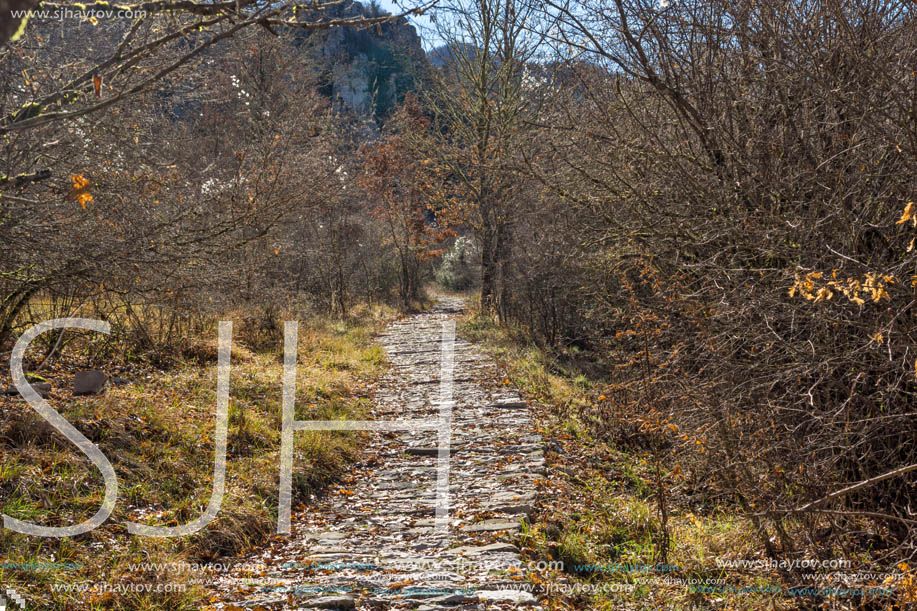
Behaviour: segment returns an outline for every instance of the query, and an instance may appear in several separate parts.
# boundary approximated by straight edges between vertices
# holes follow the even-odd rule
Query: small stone
[[[404,482],[387,482],[377,486],[376,490],[382,491],[383,490],[401,490],[413,488],[413,484]]]
[[[419,456],[434,456],[438,457],[440,453],[440,448],[438,447],[427,448],[419,447],[412,447],[405,450],[408,455]],[[457,448],[449,448],[448,450],[451,455],[460,450]]]
[[[508,521],[504,519],[489,519],[460,528],[462,532],[481,532],[503,530],[510,530],[522,528],[520,522],[516,521]]]
[[[430,535],[434,534],[434,527],[416,527],[406,530],[404,535],[411,537]]]
[[[248,601],[241,603],[241,607],[249,608],[264,607],[265,605],[269,605],[280,604],[286,601],[282,598],[275,598],[271,599],[264,599]]]
[[[500,491],[494,495],[493,500],[497,502],[509,504],[512,503],[532,503],[535,499],[535,493],[531,492],[525,492],[517,490]]]
[[[521,446],[508,446],[500,449],[499,454],[521,454],[530,455],[533,453],[538,453],[540,450],[540,446],[536,445],[525,445]]]
[[[442,608],[433,605],[438,605],[453,606],[477,603],[479,600],[477,596],[471,596],[463,594],[454,594],[426,599],[425,603],[434,603],[431,605],[423,605],[430,609]]]
[[[325,596],[306,601],[305,608],[322,609],[355,609],[355,599],[351,596]]]
[[[95,395],[99,394],[103,391],[108,380],[107,376],[103,372],[96,370],[89,370],[77,373],[74,379],[74,385],[73,392],[74,396],[89,395]]]
[[[464,546],[447,550],[447,554],[464,555],[476,555],[486,553],[518,553],[519,549],[514,545],[507,543],[501,543],[500,542],[482,546]]]
[[[529,504],[520,504],[518,505],[500,505],[492,507],[491,510],[498,513],[530,515],[534,513],[534,507]]]
[[[520,590],[506,589],[508,590],[478,591],[477,594],[482,601],[503,602],[513,603],[517,605],[530,605],[535,604],[536,600],[535,596],[531,593]]]
[[[32,383],[31,386],[33,390],[38,393],[39,396],[43,398],[47,398],[51,391],[51,383]],[[13,386],[7,388],[3,393],[9,396],[19,396],[19,391]]]

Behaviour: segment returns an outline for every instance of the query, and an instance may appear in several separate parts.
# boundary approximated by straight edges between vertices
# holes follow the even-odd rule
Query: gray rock
[[[270,599],[263,599],[247,601],[239,604],[239,606],[247,608],[262,607],[266,605],[270,605],[279,604],[284,602],[284,598],[274,598]]]
[[[492,511],[500,513],[513,514],[530,515],[534,513],[534,507],[529,504],[520,504],[516,505],[495,505],[490,508]]]
[[[534,501],[535,497],[535,493],[512,490],[510,491],[502,491],[495,494],[493,498],[495,502],[510,504],[511,503],[530,503]]]
[[[433,533],[433,527],[416,527],[407,530],[405,535],[412,536],[418,536],[425,535]]]
[[[461,531],[466,532],[483,532],[503,530],[510,530],[522,528],[520,522],[516,521],[509,521],[505,519],[490,519],[468,525],[461,528]]]
[[[38,393],[40,397],[45,398],[50,394],[52,387],[50,383],[37,382],[35,383],[31,383],[31,387]],[[5,389],[4,394],[10,396],[19,396],[19,391],[13,386],[12,386]]]
[[[343,596],[325,596],[312,599],[304,602],[305,608],[318,609],[355,609],[355,599],[351,596],[341,595]]]
[[[473,596],[462,594],[454,594],[450,595],[442,596],[427,599],[424,606],[418,609],[417,611],[425,607],[429,609],[434,609],[441,608],[441,606],[452,606],[470,604],[479,602],[479,598],[477,596]]]
[[[500,449],[499,454],[525,454],[530,456],[534,453],[540,453],[540,445],[523,445],[521,446],[508,446]]]
[[[405,450],[408,455],[419,456],[431,456],[438,457],[440,449],[439,447],[412,447]],[[455,454],[463,450],[459,447],[449,447],[449,454]]]
[[[501,602],[506,602],[518,605],[530,605],[534,604],[538,601],[532,593],[519,590],[507,589],[505,590],[484,590],[476,592],[478,596],[482,601]]]
[[[487,553],[501,553],[506,552],[517,553],[520,551],[516,546],[509,543],[499,542],[483,546],[464,546],[447,550],[446,554],[463,555],[477,555]]]
[[[74,380],[73,394],[76,396],[100,394],[104,389],[108,380],[107,376],[103,372],[96,370],[90,370],[77,373]]]

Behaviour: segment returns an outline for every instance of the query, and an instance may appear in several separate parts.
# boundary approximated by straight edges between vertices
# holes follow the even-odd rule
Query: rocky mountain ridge
[[[321,92],[330,98],[336,110],[384,120],[408,92],[421,89],[429,78],[430,66],[415,28],[404,17],[393,21],[366,28],[336,28],[306,32],[296,41],[314,62]],[[325,8],[325,16],[331,20],[385,15],[376,5],[354,2]]]

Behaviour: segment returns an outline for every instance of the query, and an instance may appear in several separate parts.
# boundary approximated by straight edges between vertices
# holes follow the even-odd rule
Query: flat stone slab
[[[519,605],[533,605],[538,601],[532,593],[520,590],[505,589],[507,590],[489,590],[478,591],[476,596],[483,601],[498,602],[507,602]]]
[[[40,397],[45,398],[50,394],[52,387],[50,383],[35,382],[30,384],[33,390],[34,390],[38,393]],[[5,389],[4,394],[8,396],[19,396],[19,391],[13,386],[12,386]]]
[[[535,498],[535,493],[531,492],[515,491],[502,491],[496,493],[493,497],[494,502],[511,503],[531,503]]]
[[[497,505],[489,507],[488,508],[497,513],[504,513],[514,515],[530,515],[534,513],[534,509],[533,505],[527,504],[520,504],[516,505]]]
[[[271,605],[280,604],[286,601],[281,598],[272,598],[270,599],[265,599],[248,601],[241,603],[241,606],[245,608],[253,608],[260,607],[262,608],[266,605]]]
[[[509,521],[505,519],[489,519],[462,527],[460,530],[464,532],[482,532],[519,529],[522,524],[518,521]]]
[[[406,454],[414,456],[431,456],[438,457],[440,454],[440,447],[410,447],[405,450]],[[448,447],[449,454],[455,454],[464,450],[460,447]]]
[[[463,546],[456,548],[446,550],[446,554],[461,555],[476,555],[488,553],[519,553],[519,549],[513,544],[501,542],[495,543],[483,546]]]
[[[351,596],[325,596],[303,601],[303,607],[313,609],[355,609],[355,599]]]
[[[473,596],[462,594],[453,594],[444,596],[429,598],[424,601],[426,604],[418,609],[417,611],[424,609],[440,609],[444,606],[452,606],[472,604],[479,602],[478,596]]]

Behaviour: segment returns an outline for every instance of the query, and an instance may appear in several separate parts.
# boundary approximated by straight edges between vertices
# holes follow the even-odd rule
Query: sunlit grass
[[[603,380],[593,380],[565,362],[561,356],[534,346],[520,330],[498,326],[489,318],[471,314],[458,326],[461,336],[481,344],[507,371],[509,384],[543,407],[534,411],[543,438],[563,447],[559,452],[546,451],[546,461],[553,467],[552,482],[542,486],[544,509],[520,536],[520,542],[531,558],[561,560],[566,568],[562,574],[548,574],[543,578],[566,580],[581,584],[624,583],[635,585],[631,592],[581,594],[577,598],[584,609],[686,609],[709,608],[745,609],[760,608],[779,609],[792,607],[791,600],[768,594],[727,594],[712,596],[722,600],[716,604],[705,594],[692,594],[687,586],[661,583],[645,584],[640,581],[657,577],[729,579],[730,585],[774,585],[765,576],[755,577],[752,583],[746,575],[729,575],[716,567],[716,559],[753,557],[756,543],[750,521],[717,510],[698,514],[683,506],[670,507],[667,565],[677,565],[678,570],[654,574],[650,572],[607,572],[587,567],[653,565],[661,563],[657,542],[661,527],[653,484],[653,473],[645,458],[621,450],[597,433],[588,413],[579,410],[593,403]],[[567,609],[566,602],[550,597],[542,602],[549,608]]]
[[[119,481],[119,500],[111,517],[100,529],[69,539],[37,538],[0,529],[0,562],[79,562],[85,566],[77,571],[0,570],[0,581],[26,595],[33,609],[200,609],[207,594],[202,588],[189,586],[186,592],[92,595],[51,591],[50,583],[186,583],[203,575],[130,571],[128,563],[182,561],[201,562],[238,554],[263,543],[276,531],[282,384],[282,341],[266,341],[256,351],[234,336],[231,367],[226,492],[218,517],[201,531],[188,537],[161,539],[127,535],[126,521],[171,526],[198,518],[210,498],[213,476],[216,394],[216,329],[211,337],[196,338],[194,356],[163,373],[146,368],[127,384],[111,387],[101,397],[52,396],[49,403],[97,445],[114,465]],[[0,439],[0,497],[4,514],[41,525],[70,525],[93,515],[101,503],[103,487],[98,471],[84,456],[21,400],[4,400]],[[342,323],[313,318],[300,323],[296,417],[300,419],[365,419],[370,405],[366,385],[386,367],[384,352],[372,342],[373,333],[380,330],[391,313],[377,308]],[[297,432],[294,450],[293,508],[308,503],[310,496],[337,479],[360,451],[361,432]]]

